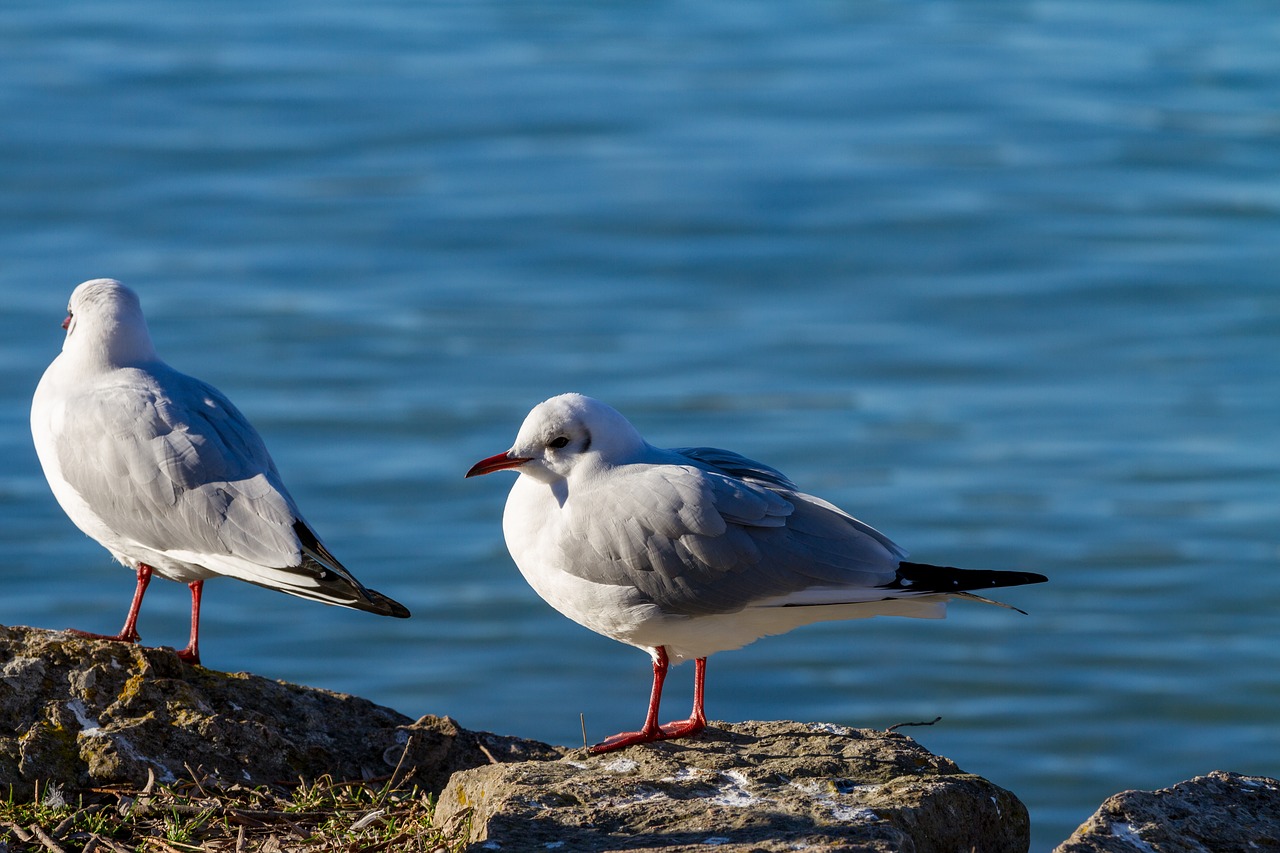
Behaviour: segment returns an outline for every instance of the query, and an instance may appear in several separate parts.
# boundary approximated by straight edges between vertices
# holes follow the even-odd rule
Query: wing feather
[[[147,371],[126,369],[118,382],[96,386],[67,400],[62,430],[56,445],[62,475],[113,533],[152,550],[237,556],[272,567],[294,567],[300,563],[300,547],[292,526],[299,515],[260,437],[249,422],[222,394],[199,380],[168,370],[162,377]]]
[[[727,451],[701,448],[679,451],[686,464],[635,464],[610,469],[607,490],[584,481],[566,503],[566,522],[560,542],[564,555],[559,564],[593,582],[635,587],[640,595],[669,613],[688,615],[735,612],[759,600],[777,601],[815,587],[848,587],[860,591],[893,581],[897,564],[905,553],[882,534],[826,502],[800,492],[779,472]]]

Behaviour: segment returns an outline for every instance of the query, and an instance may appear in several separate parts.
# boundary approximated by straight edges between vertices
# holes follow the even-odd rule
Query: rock
[[[1126,791],[1108,798],[1094,815],[1081,825],[1054,853],[1191,853],[1280,850],[1280,781],[1271,778],[1216,771],[1157,791]]]
[[[158,781],[281,786],[328,777],[338,781],[401,781],[440,794],[435,822],[472,845],[471,849],[691,850],[711,844],[725,851],[781,851],[807,845],[833,851],[1026,851],[1029,837],[1027,810],[1012,794],[933,755],[904,735],[789,722],[719,724],[693,739],[646,745],[599,757],[512,737],[466,731],[448,717],[409,718],[360,698],[239,673],[224,673],[182,663],[173,650],[88,639],[36,628],[0,628],[0,795],[27,796],[53,782],[69,790],[116,785],[143,786],[152,774]]]
[[[469,850],[664,851],[777,851],[810,847],[827,851],[979,851],[1025,853],[1029,844],[1029,819],[1025,807],[1013,794],[936,756],[902,734],[790,722],[747,722],[734,724],[717,723],[695,738],[639,746],[597,757],[578,750],[560,760],[482,766],[455,774],[440,796],[434,821],[443,829],[468,831]]]
[[[499,761],[558,758],[565,751],[537,742],[464,730],[448,717],[424,717],[417,721],[357,697],[275,681],[244,673],[225,673],[183,663],[173,650],[89,639],[32,628],[0,626],[0,677],[7,689],[0,690],[0,797],[10,785],[17,796],[29,796],[36,781],[78,788],[119,784],[143,785],[151,771],[161,783],[189,777],[247,785],[287,785],[328,775],[338,781],[387,779],[400,768],[396,778],[434,792],[442,789],[453,771]]]

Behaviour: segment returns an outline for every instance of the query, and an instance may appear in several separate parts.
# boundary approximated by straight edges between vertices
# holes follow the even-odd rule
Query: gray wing
[[[293,527],[299,516],[259,435],[243,416],[219,391],[200,381],[163,367],[152,370],[118,370],[119,381],[97,386],[68,400],[56,450],[63,476],[111,531],[157,551],[184,551],[200,554],[232,554],[270,567],[297,566],[301,559],[299,541]]]
[[[908,553],[874,528],[854,518],[844,511],[824,500],[802,492],[786,475],[769,466],[731,451],[715,448],[679,448],[672,452],[684,455],[716,472],[762,486],[798,501],[830,512],[801,513],[794,520],[791,526],[797,533],[806,532],[817,540],[831,541],[841,548],[851,545],[849,528],[872,539],[898,561],[906,558]],[[866,543],[877,558],[879,553],[870,543]],[[801,517],[814,516],[810,522],[803,522]]]
[[[605,488],[594,488],[569,498],[573,504],[562,546],[569,571],[595,582],[636,587],[640,596],[669,613],[691,615],[734,612],[753,602],[787,595],[815,587],[864,590],[893,582],[903,551],[876,531],[822,500],[769,482],[790,481],[777,472],[726,451],[710,453],[698,448],[691,464],[631,465],[613,469]],[[709,468],[746,464],[752,479],[743,479]]]
[[[112,380],[67,399],[55,448],[62,475],[121,544],[131,542],[185,563],[301,597],[390,616],[407,617],[410,611],[397,602],[362,585],[326,548],[301,517],[258,433],[233,404],[213,387],[161,364],[149,370],[127,369],[116,371]]]
[[[765,464],[725,449],[706,447],[690,447],[686,448],[674,448],[669,452],[686,458],[699,467],[779,490],[798,492],[798,487],[783,473]]]

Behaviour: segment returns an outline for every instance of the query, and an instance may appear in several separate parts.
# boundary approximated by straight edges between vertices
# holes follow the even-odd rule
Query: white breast
[[[592,582],[565,570],[563,513],[568,511],[561,507],[553,490],[527,476],[520,476],[513,486],[504,511],[503,528],[507,546],[521,574],[540,597],[564,616],[596,632],[624,643],[647,649],[652,646],[651,638],[669,618],[655,606],[642,601],[633,587]]]

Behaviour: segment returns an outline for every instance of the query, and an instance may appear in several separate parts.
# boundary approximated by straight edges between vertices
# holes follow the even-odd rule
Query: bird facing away
[[[389,616],[408,617],[410,612],[399,603],[362,585],[328,550],[300,514],[257,431],[225,396],[208,384],[174,370],[157,356],[136,293],[112,279],[82,282],[72,293],[63,327],[67,331],[61,352],[46,370],[34,394],[30,419],[37,455],[56,499],[76,526],[107,549],[115,559],[136,572],[137,584],[124,626],[118,635],[76,634],[128,642],[140,641],[136,625],[142,600],[153,573],[189,585],[192,604],[189,644],[177,654],[189,663],[199,663],[198,633],[203,582],[210,577],[227,576],[304,598]]]
[[[510,450],[476,462],[466,477],[512,468],[520,473],[504,507],[503,528],[508,549],[524,578],[542,598],[568,618],[603,635],[648,651],[653,661],[653,682],[646,720],[639,731],[616,734],[591,749],[595,752],[694,734],[705,727],[704,692],[706,657],[811,623],[886,615],[941,619],[951,598],[965,598],[993,603],[968,591],[1043,582],[1043,575],[1009,571],[969,570],[907,562],[905,552],[882,534],[820,498],[803,493],[779,471],[730,451],[705,447],[662,449],[649,444],[619,412],[597,400],[567,393],[539,404],[528,414]],[[659,703],[669,663],[695,660],[695,687],[692,713],[688,720],[658,725]]]

